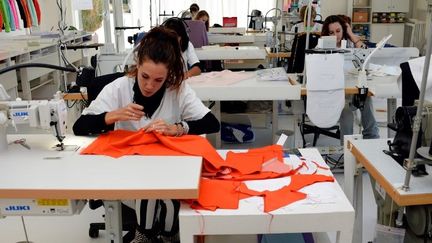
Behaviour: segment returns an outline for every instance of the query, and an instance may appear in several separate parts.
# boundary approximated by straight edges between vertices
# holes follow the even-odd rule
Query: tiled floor
[[[105,232],[101,230],[99,239],[92,239],[88,236],[89,222],[102,222],[103,209],[91,210],[86,206],[82,213],[79,215],[67,217],[25,217],[25,219],[29,240],[35,243],[90,243],[107,242],[104,238]],[[363,200],[364,206],[363,239],[363,243],[370,241],[372,242],[376,218],[376,208],[369,181],[368,174],[363,175],[364,187],[364,196]],[[20,217],[8,217],[0,220],[0,243],[13,243],[26,240]],[[270,123],[269,125],[254,129],[256,139],[253,143],[237,145],[231,144],[224,144],[223,148],[240,148],[257,147],[272,144],[272,137],[270,132]],[[290,129],[293,127],[291,116],[281,116],[279,122],[279,127]],[[331,138],[321,137],[318,143],[320,145],[339,144],[339,141]],[[334,175],[343,188],[343,174],[337,173]],[[387,137],[386,128],[380,128],[381,137]],[[377,114],[378,121],[387,119],[385,114]],[[335,234],[330,234],[330,239],[334,242],[335,238]],[[248,237],[253,241],[255,237]],[[226,242],[224,239],[218,242]],[[210,241],[215,243],[215,240]]]

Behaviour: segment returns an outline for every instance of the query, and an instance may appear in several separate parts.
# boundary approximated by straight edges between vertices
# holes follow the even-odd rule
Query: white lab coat
[[[155,119],[162,119],[169,123],[184,121],[197,120],[202,118],[210,111],[201,101],[189,85],[183,82],[179,90],[166,89],[165,93],[159,106],[151,117],[150,119],[144,117],[138,121],[120,121],[115,123],[115,129],[133,130],[137,130],[143,127]],[[105,86],[104,88],[97,97],[82,113],[84,115],[92,114],[94,115],[115,110],[124,107],[133,102],[133,86],[136,79],[124,76]]]

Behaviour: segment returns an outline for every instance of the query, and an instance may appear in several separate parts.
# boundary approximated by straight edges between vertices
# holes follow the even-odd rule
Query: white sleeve
[[[195,91],[186,83],[184,83],[181,88],[180,92],[179,101],[180,99],[181,120],[189,121],[196,120],[203,118],[210,110],[210,109],[205,106],[202,102],[196,95]]]
[[[118,79],[110,83],[104,87],[95,100],[92,101],[89,107],[85,108],[82,113],[84,115],[89,115],[87,114],[93,115],[102,114],[100,113],[109,112],[118,109],[120,104],[120,97],[119,93],[118,93],[120,89],[117,84],[119,80]],[[121,79],[125,78],[126,77],[122,77]]]
[[[190,67],[197,63],[201,62],[200,61],[197,56],[195,51],[194,48],[193,44],[190,42],[189,41],[188,47],[186,51],[187,61],[188,66]]]

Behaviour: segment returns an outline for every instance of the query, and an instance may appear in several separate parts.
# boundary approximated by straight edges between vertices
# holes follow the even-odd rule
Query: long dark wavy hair
[[[180,18],[174,17],[173,17],[164,21],[161,25],[176,32],[179,37],[180,37],[180,41],[181,51],[184,52],[188,47],[190,39],[189,38],[188,31],[188,27],[186,22]]]
[[[325,19],[322,27],[321,36],[329,36],[329,26],[330,24],[338,22],[341,25],[343,33],[342,39],[349,40],[349,37],[347,31],[347,25],[346,27],[347,22],[341,17],[336,15],[330,15]]]
[[[162,63],[166,65],[168,70],[167,78],[164,85],[168,88],[171,87],[176,89],[179,88],[184,78],[184,63],[179,43],[177,39],[177,34],[173,31],[164,27],[156,27],[151,29],[140,42],[139,46],[134,50],[135,57],[135,61],[137,65],[132,67],[128,74],[129,77],[137,77],[138,73],[137,66],[141,66],[145,60],[150,60],[157,64]]]

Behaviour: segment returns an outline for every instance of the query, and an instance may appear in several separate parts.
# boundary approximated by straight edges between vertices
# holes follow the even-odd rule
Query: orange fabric
[[[96,140],[81,152],[81,154],[94,154],[107,155],[115,158],[125,155],[137,154],[144,155],[181,155],[183,154],[201,156],[205,159],[203,167],[206,172],[216,173],[224,167],[229,167],[235,169],[239,173],[232,173],[234,177],[241,177],[244,173],[259,172],[262,164],[269,159],[276,157],[282,158],[282,146],[269,146],[258,149],[254,149],[247,153],[238,153],[234,155],[229,155],[235,157],[239,161],[233,164],[233,160],[223,160],[206,138],[195,135],[186,135],[179,137],[166,136],[156,133],[147,133],[142,130],[138,131],[115,130],[99,136]],[[270,171],[266,173],[257,173],[241,179],[251,179],[274,178],[281,175]],[[254,163],[249,163],[252,159]]]
[[[255,173],[261,171],[261,169],[263,161],[263,156],[259,154],[239,153],[229,151],[227,154],[226,158],[226,162],[231,166],[235,168],[241,174],[248,174]]]
[[[99,136],[96,140],[81,152],[81,154],[97,154],[117,157],[136,154],[145,155],[189,155],[202,156],[204,160],[203,173],[212,177],[226,179],[224,180],[202,178],[200,182],[199,198],[195,200],[188,200],[192,208],[199,209],[215,210],[219,208],[230,209],[237,209],[239,200],[253,196],[263,196],[265,201],[264,211],[269,212],[291,203],[305,198],[306,194],[297,191],[300,189],[317,182],[334,181],[333,177],[322,175],[294,175],[305,163],[293,170],[287,170],[283,163],[282,147],[278,145],[268,146],[256,149],[251,149],[247,152],[243,153],[228,152],[227,159],[223,160],[217,152],[205,138],[197,135],[187,135],[179,137],[166,136],[156,133],[147,133],[142,130],[138,131],[115,130]],[[275,191],[267,191],[259,192],[248,189],[246,185],[241,180],[274,178],[291,176],[291,181],[289,185]],[[263,167],[270,165],[273,170],[263,171]]]
[[[237,189],[241,184],[241,182],[222,180],[201,179],[200,184],[199,197],[197,201],[197,204],[204,208],[215,208],[234,209],[238,209],[239,197],[239,193]]]
[[[264,211],[269,212],[290,204],[296,201],[306,198],[306,194],[298,191],[299,189],[317,182],[330,182],[334,181],[334,178],[330,176],[320,175],[293,175],[291,178],[291,183],[278,190],[272,191],[265,190],[261,192],[249,189],[245,183],[227,180],[201,179],[199,197],[197,200],[190,200],[189,202],[192,208],[197,209],[216,210],[217,208],[230,209],[238,209],[238,201],[253,196],[260,196],[264,198]]]
[[[155,133],[146,133],[142,130],[138,131],[115,130],[105,134],[101,135],[86,148],[80,154],[96,154],[105,155],[117,158],[126,155],[136,154],[143,155],[192,155],[203,156],[205,160],[211,160],[215,168],[220,168],[223,164],[223,160],[213,147],[208,142],[204,137],[193,135],[187,135],[179,137],[171,137],[165,136]]]

